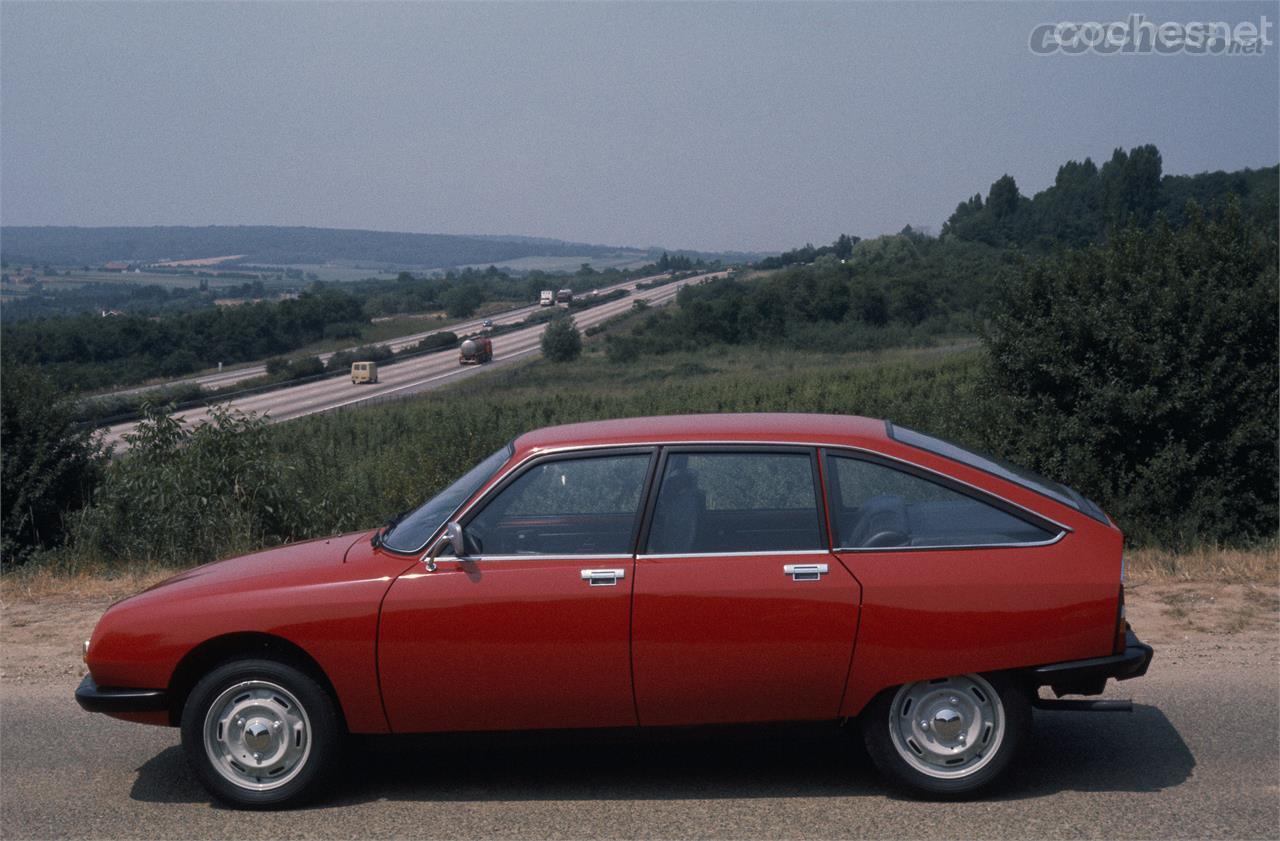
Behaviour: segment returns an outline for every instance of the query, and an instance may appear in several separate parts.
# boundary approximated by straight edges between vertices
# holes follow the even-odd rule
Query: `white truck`
[[[540,294],[540,306],[545,307],[554,305],[556,303],[554,290],[542,290]]]

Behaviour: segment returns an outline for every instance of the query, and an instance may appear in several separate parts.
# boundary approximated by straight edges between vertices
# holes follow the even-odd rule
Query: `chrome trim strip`
[[[826,442],[771,441],[748,439],[734,440],[692,441],[659,441],[645,440],[622,443],[608,443],[584,445],[571,445],[533,450],[509,469],[494,477],[489,488],[497,486],[508,475],[521,468],[531,460],[549,455],[597,450],[649,447],[691,447],[742,446],[807,447],[863,453],[911,467],[969,488],[982,495],[997,499],[1034,517],[1053,524],[1066,533],[1073,533],[1074,529],[1044,514],[966,481],[934,469],[876,450],[852,445]],[[490,494],[485,493],[454,512],[449,521],[460,521],[477,505],[485,501]],[[972,547],[935,547],[940,548],[989,548],[984,546]],[[417,552],[421,552],[432,540],[428,540]],[[693,555],[672,555],[666,557],[693,557]],[[866,550],[848,549],[830,551],[862,551]],[[637,557],[663,557],[654,555],[641,555]],[[1054,504],[1067,506],[1050,498]],[[705,555],[719,555],[725,553],[705,553]],[[998,477],[992,477],[1002,481],[1009,481]],[[1049,544],[1025,544],[1031,546]],[[1009,546],[1015,544],[995,544]]]
[[[503,555],[469,555],[460,558],[456,556],[438,556],[437,561],[458,561],[467,562],[490,561],[507,561],[548,559],[581,561],[592,560],[631,560],[634,556],[630,554],[604,554],[536,553],[527,553],[525,554]]]
[[[795,550],[720,552],[687,553],[641,554],[636,556],[637,560],[709,557],[772,557],[810,555],[829,555],[832,551],[825,549],[815,550]]]
[[[1034,542],[968,544],[882,547],[840,547],[833,549],[833,553],[895,552],[925,550],[949,550],[1024,548],[1040,547],[1052,545],[1060,541],[1065,535],[1067,531],[1060,531],[1052,539]]]

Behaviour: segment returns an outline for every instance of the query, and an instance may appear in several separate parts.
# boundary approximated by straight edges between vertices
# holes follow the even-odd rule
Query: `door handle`
[[[819,581],[821,576],[828,573],[828,564],[824,563],[814,564],[787,564],[783,565],[784,574],[789,575],[795,581]]]
[[[581,570],[581,578],[589,583],[590,586],[609,586],[616,585],[618,579],[625,578],[625,569],[615,568],[613,569],[587,569]]]

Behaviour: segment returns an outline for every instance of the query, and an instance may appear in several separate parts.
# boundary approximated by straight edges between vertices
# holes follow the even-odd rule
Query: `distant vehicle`
[[[573,293],[571,289],[564,288],[558,291],[556,295],[556,303],[565,304],[571,303],[573,299]]]
[[[459,359],[460,364],[482,364],[492,360],[492,340],[488,338],[469,338],[462,342]]]
[[[482,323],[482,328],[485,332],[492,330],[494,326],[494,322],[490,319],[485,319]]]
[[[540,306],[553,306],[556,301],[556,296],[554,290],[542,290],[540,296]]]
[[[378,382],[377,366],[375,362],[371,361],[361,361],[352,363],[351,374],[352,384],[359,384],[364,383],[375,384]]]

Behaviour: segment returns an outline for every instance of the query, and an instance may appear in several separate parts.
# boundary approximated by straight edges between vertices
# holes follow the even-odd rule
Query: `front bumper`
[[[1044,665],[1030,669],[1029,673],[1037,686],[1050,686],[1056,695],[1073,694],[1093,695],[1102,693],[1107,679],[1125,680],[1145,675],[1153,656],[1153,647],[1140,641],[1131,628],[1126,633],[1126,647],[1124,653],[1103,657]]]
[[[86,675],[75,692],[75,698],[80,707],[89,712],[108,713],[142,713],[168,711],[168,694],[162,690],[126,688],[98,688],[91,675]]]

